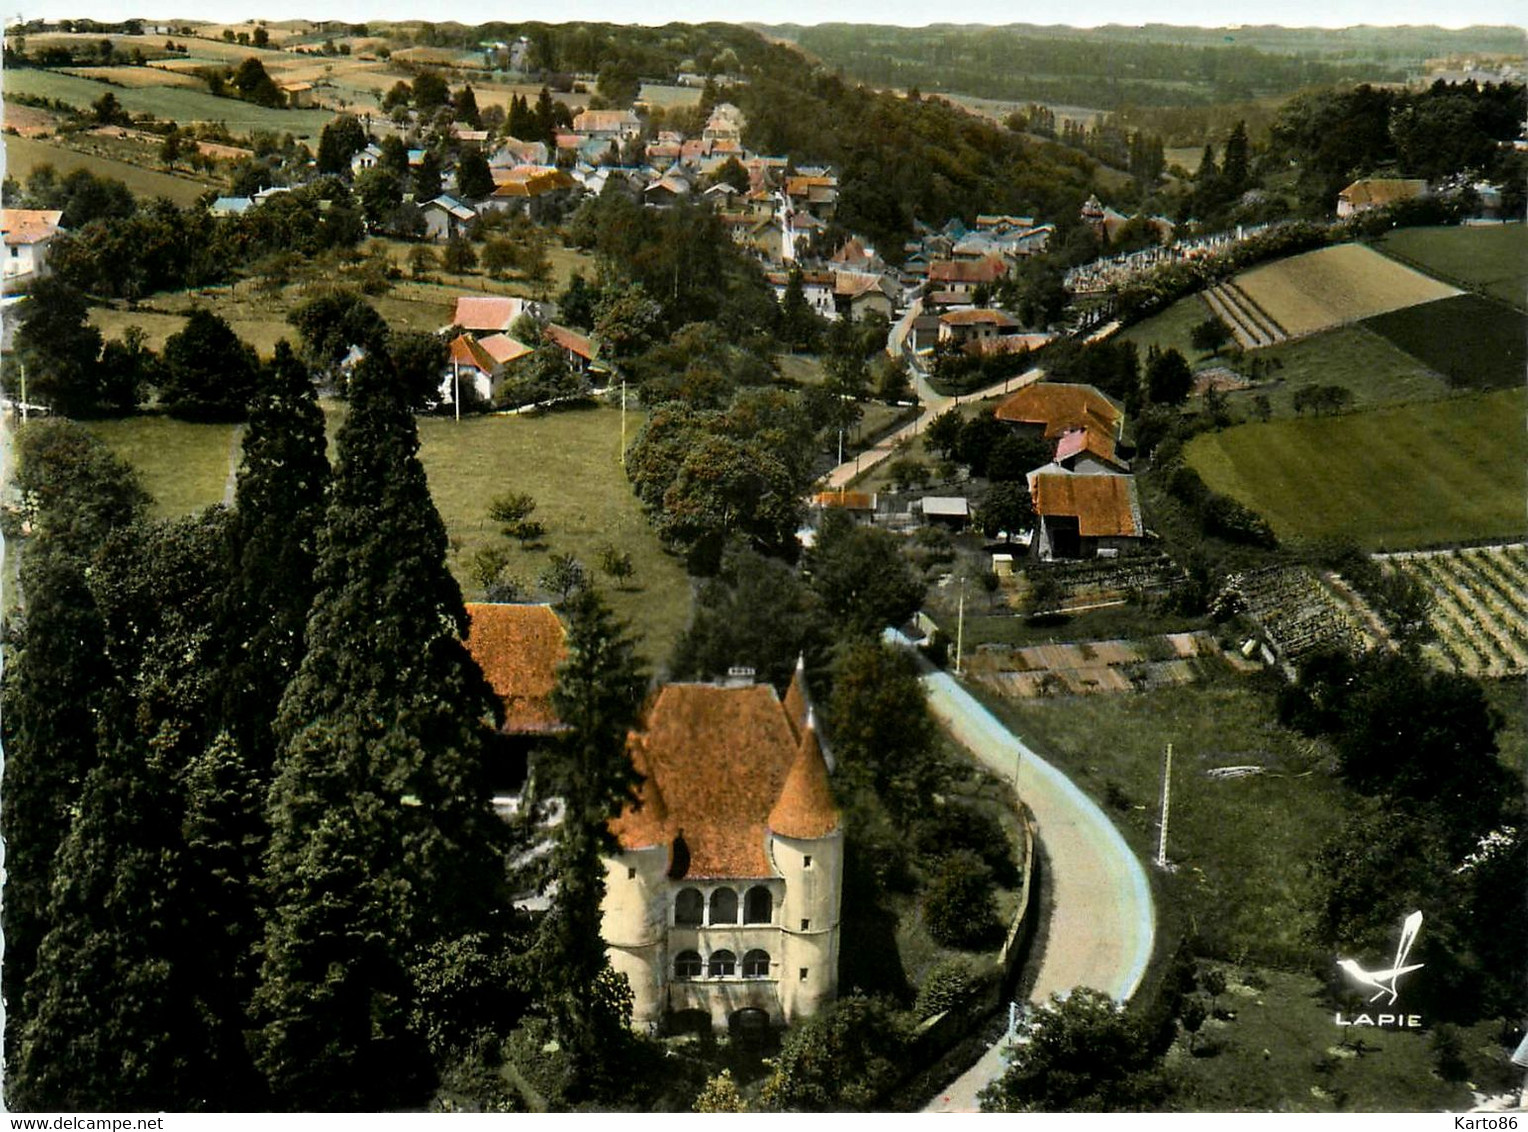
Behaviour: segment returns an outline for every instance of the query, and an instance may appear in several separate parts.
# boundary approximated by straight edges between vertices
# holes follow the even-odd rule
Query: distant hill
[[[1520,29],[1503,26],[1455,30],[1433,27],[1286,28],[1267,26],[1206,29],[1156,25],[1086,29],[1022,24],[993,27],[934,25],[927,28],[828,24],[755,26],[763,35],[795,44],[827,66],[872,85],[1000,99],[1086,105],[1096,107],[1198,105],[1287,96],[1306,86],[1408,80],[1422,75],[1429,59],[1525,55],[1525,37]]]

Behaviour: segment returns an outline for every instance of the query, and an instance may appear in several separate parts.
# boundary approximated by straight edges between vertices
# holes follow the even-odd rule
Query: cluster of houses
[[[717,1028],[778,1025],[811,1015],[836,998],[843,868],[843,823],[828,778],[831,765],[818,733],[800,665],[783,699],[749,669],[735,669],[721,684],[668,683],[650,695],[637,726],[628,735],[627,752],[643,782],[608,826],[615,846],[606,858],[601,934],[613,969],[627,977],[633,993],[632,1027],[650,1031],[696,1023]],[[566,631],[552,607],[532,604],[468,604],[470,627],[466,645],[506,710],[493,765],[495,805],[504,814],[522,812],[536,799],[535,751],[563,728],[550,701],[557,665],[566,657]],[[545,894],[526,892],[516,904],[532,911],[546,907]]]

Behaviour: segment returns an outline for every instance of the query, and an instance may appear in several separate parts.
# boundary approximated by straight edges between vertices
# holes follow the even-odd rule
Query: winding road
[[[1034,816],[1039,839],[1045,851],[1053,899],[1049,928],[1029,1002],[1040,1005],[1056,992],[1089,985],[1124,1002],[1138,989],[1153,949],[1155,919],[1149,884],[1143,867],[1106,814],[1062,773],[1038,756],[945,672],[928,672],[922,678],[931,711],[949,733],[995,774],[1012,781],[1017,768],[1017,791]],[[977,1092],[1003,1073],[1005,1042],[1000,1040],[969,1070],[950,1085],[924,1110],[931,1112],[978,1112]]]

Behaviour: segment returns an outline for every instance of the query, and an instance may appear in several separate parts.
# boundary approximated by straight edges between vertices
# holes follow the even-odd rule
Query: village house
[[[490,169],[511,169],[517,166],[548,166],[550,154],[547,144],[541,141],[529,142],[506,136],[488,159]]]
[[[545,304],[516,297],[472,296],[459,296],[456,301],[450,326],[479,335],[508,332],[517,320],[526,315],[542,322],[548,316]]]
[[[1028,474],[1028,483],[1038,523],[1033,545],[1040,559],[1112,557],[1139,544],[1145,533],[1135,481],[1133,476],[1098,474],[1073,474],[1041,468]]]
[[[1339,192],[1336,205],[1336,215],[1340,219],[1371,209],[1381,208],[1426,196],[1428,192],[1428,182],[1421,179],[1383,178],[1360,178]]]
[[[642,128],[641,119],[632,110],[607,109],[603,110],[585,110],[574,116],[572,124],[573,133],[589,138],[624,141],[640,136]]]
[[[448,363],[440,384],[440,401],[447,405],[456,405],[460,393],[462,404],[489,402],[495,396],[498,380],[507,366],[533,352],[531,347],[504,333],[489,334],[480,338],[469,332],[462,332],[449,343]]]
[[[374,143],[368,143],[364,148],[352,155],[351,162],[352,177],[366,170],[373,168],[377,165],[382,155],[380,147]]]
[[[644,777],[636,796],[609,825],[619,850],[607,860],[601,931],[613,970],[626,976],[634,996],[632,1027],[654,1032],[663,1027],[783,1024],[814,1014],[836,998],[844,834],[799,668],[783,703],[769,685],[668,684],[659,690],[627,744],[634,767]]]
[[[509,212],[524,213],[535,220],[541,220],[563,208],[580,190],[579,184],[569,172],[552,166],[522,165],[507,169],[492,167],[491,172],[495,186],[491,194],[476,206],[479,212]]]
[[[890,321],[894,315],[900,290],[894,282],[881,273],[869,273],[841,271],[834,273],[833,296],[834,313],[837,318],[859,322],[872,313],[878,314]]]
[[[939,316],[938,338],[940,342],[951,342],[960,346],[987,341],[1016,330],[1019,324],[1010,316],[999,310],[988,308],[978,308],[946,312]]]
[[[436,241],[445,241],[458,236],[465,236],[469,224],[476,220],[478,212],[451,196],[442,195],[424,204],[421,208],[426,230],[425,238]]]
[[[3,209],[3,237],[6,250],[4,261],[3,278],[7,284],[29,281],[46,273],[48,246],[60,230],[61,210],[8,209]]]
[[[1024,429],[1037,429],[1046,440],[1057,441],[1066,433],[1079,429],[1098,432],[1117,444],[1123,438],[1125,414],[1122,406],[1091,385],[1040,381],[1018,390],[999,404],[994,414],[997,419]]]
[[[996,256],[989,256],[972,260],[945,260],[930,263],[928,269],[929,284],[934,292],[949,292],[959,296],[968,296],[979,286],[991,287],[1007,274],[1008,267],[1001,258]]]
[[[278,88],[286,96],[289,107],[293,109],[311,108],[317,105],[316,91],[313,83],[302,81],[277,84]]]

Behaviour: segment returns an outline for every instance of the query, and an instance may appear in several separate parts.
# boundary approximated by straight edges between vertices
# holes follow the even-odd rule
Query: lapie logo
[[[1337,964],[1349,977],[1367,989],[1373,988],[1375,992],[1369,999],[1370,1004],[1386,997],[1385,1007],[1394,1007],[1399,997],[1398,983],[1402,977],[1422,968],[1424,964],[1406,964],[1423,920],[1422,911],[1415,911],[1405,919],[1393,964],[1388,968],[1369,971],[1353,959],[1340,959]],[[1385,1012],[1374,1015],[1364,1013],[1348,1019],[1339,1011],[1334,1019],[1337,1025],[1362,1025],[1407,1028],[1421,1027],[1420,1015]]]

